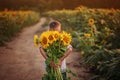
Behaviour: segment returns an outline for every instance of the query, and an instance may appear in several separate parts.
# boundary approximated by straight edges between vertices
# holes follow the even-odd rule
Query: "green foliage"
[[[39,19],[39,14],[35,12],[31,11],[6,11],[8,10],[0,12],[0,45],[2,45],[6,42],[4,41],[9,41],[12,36],[13,36],[23,28],[23,27],[28,26],[38,21]]]
[[[79,33],[83,32],[87,32],[87,30],[86,28],[90,27],[89,26],[89,19],[94,19],[95,23],[95,27],[97,28],[99,34],[97,34],[101,37],[97,38],[101,41],[103,38],[106,40],[110,43],[111,43],[111,47],[110,45],[109,48],[113,48],[116,49],[120,47],[120,43],[119,42],[120,38],[118,37],[120,34],[119,29],[120,31],[120,10],[108,9],[90,9],[85,7],[81,7],[80,11],[79,9],[75,10],[58,10],[46,12],[45,15],[50,16],[48,17],[52,17],[56,20],[60,21],[62,24],[62,28],[66,30],[71,32],[74,36],[74,32],[78,32]],[[107,32],[107,33],[105,32],[106,30]],[[108,37],[105,37],[106,36]]]
[[[62,25],[63,29],[67,30],[67,31],[71,32],[71,33],[73,37],[73,42],[72,40],[73,47],[81,51],[82,58],[80,59],[83,60],[96,75],[96,76],[93,77],[92,80],[119,80],[120,76],[120,51],[116,52],[117,51],[115,50],[120,48],[120,42],[119,44],[120,38],[120,16],[120,10],[110,9],[90,9],[82,6],[75,8],[78,10],[65,10],[57,11],[59,10],[54,11],[50,11],[44,14],[50,17],[52,17],[56,20],[60,21]]]

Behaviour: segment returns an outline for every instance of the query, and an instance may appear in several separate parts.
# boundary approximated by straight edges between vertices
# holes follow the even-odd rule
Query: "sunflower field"
[[[32,11],[8,11],[6,8],[4,11],[0,11],[0,45],[2,45],[7,41],[9,41],[12,36],[13,36],[23,28],[23,27],[28,26],[32,24],[33,24],[38,21],[40,17],[39,14],[39,13]]]
[[[79,51],[80,51],[80,55],[82,56],[80,60],[81,63],[81,61],[83,62],[88,66],[91,71],[95,73],[95,76],[91,79],[94,80],[119,80],[120,78],[120,38],[120,10],[118,9],[93,9],[81,6],[80,6],[72,10],[59,10],[51,11],[44,13],[44,15],[51,18],[51,17],[56,20],[60,21],[62,25],[62,29],[67,31],[71,33],[73,38],[72,43],[73,47]]]

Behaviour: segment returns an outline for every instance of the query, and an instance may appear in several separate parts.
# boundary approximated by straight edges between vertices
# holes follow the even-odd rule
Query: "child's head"
[[[61,32],[61,26],[60,22],[56,21],[54,21],[49,24],[49,27],[50,25],[49,30],[53,30]]]

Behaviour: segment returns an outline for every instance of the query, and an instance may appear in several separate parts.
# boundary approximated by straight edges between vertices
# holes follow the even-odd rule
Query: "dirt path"
[[[28,27],[24,28],[20,34],[11,41],[12,42],[7,43],[7,46],[1,47],[0,48],[0,80],[41,80],[42,77],[45,72],[44,67],[43,69],[44,60],[42,56],[40,55],[39,51],[40,50],[35,47],[34,48],[33,42],[33,38],[34,34],[39,34],[48,28],[46,27],[44,28],[40,26],[45,22],[45,18],[41,18],[41,20],[37,24],[30,27]],[[89,80],[90,74],[84,72],[85,70],[85,68],[84,68],[79,65],[79,61],[80,55],[78,52],[73,52],[67,59],[67,63],[68,67],[74,71],[77,75],[79,77],[73,78],[71,79],[74,80]]]

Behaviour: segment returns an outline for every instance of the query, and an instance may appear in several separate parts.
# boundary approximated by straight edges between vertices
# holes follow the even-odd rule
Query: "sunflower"
[[[38,47],[39,45],[39,41],[40,43],[38,36],[36,35],[34,35],[34,45]]]
[[[81,51],[80,54],[80,56],[83,56],[84,55],[84,51]]]
[[[71,39],[71,35],[65,32],[62,32],[61,36],[61,40],[62,40],[64,46],[68,46],[70,44],[72,37]]]
[[[46,48],[50,45],[48,43],[49,41],[47,32],[43,32],[40,36],[40,42],[43,47],[44,48]]]
[[[89,24],[92,25],[94,24],[94,19],[89,19]]]
[[[54,37],[55,41],[59,39],[60,33],[58,31],[54,31]]]
[[[80,11],[80,13],[83,9],[83,8],[80,4],[80,6],[75,8],[75,9]]]
[[[89,37],[92,35],[88,33],[85,33],[84,36],[88,38]]]
[[[54,31],[49,31],[45,34],[48,34],[48,37],[49,43],[53,43],[55,41],[54,36]]]

